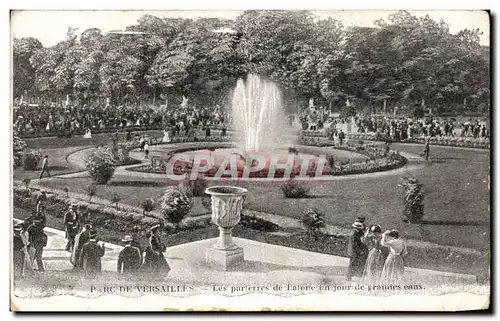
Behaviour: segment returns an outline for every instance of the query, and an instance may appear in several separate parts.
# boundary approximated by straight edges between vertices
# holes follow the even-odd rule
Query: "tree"
[[[31,66],[30,59],[35,53],[43,47],[41,43],[38,39],[30,37],[20,38],[22,39],[14,38],[13,41],[13,92],[13,97],[19,97],[25,93],[30,94],[34,92],[35,76],[35,69]]]

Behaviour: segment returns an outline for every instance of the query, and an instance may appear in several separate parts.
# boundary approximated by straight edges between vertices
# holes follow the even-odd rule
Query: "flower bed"
[[[445,146],[464,147],[486,149],[490,149],[490,141],[481,138],[465,137],[454,137],[445,136],[441,137],[430,137],[430,144],[433,145]],[[384,137],[375,133],[357,133],[353,134],[349,134],[346,136],[350,139],[356,140],[385,141]],[[414,138],[410,138],[398,141],[398,142],[403,143],[425,144],[425,137],[416,137]]]
[[[70,198],[54,193],[45,193],[46,197],[46,205],[45,212],[47,216],[58,218],[62,220],[70,204],[77,204],[79,208],[78,212],[81,216],[84,223],[89,223],[98,229],[109,229],[122,234],[126,233],[131,231],[133,227],[139,227],[139,230],[145,233],[152,226],[159,223],[160,219],[153,215],[145,216],[139,208],[135,211],[129,208],[125,210],[122,208],[118,209],[111,204],[107,205],[97,204]],[[36,208],[38,198],[42,195],[42,191],[34,188],[28,188],[19,186],[14,188],[13,193],[13,206],[31,212]],[[164,223],[165,229],[170,233],[200,229],[213,224],[210,217],[203,218],[191,218],[185,219],[179,224]],[[248,228],[261,231],[277,231],[280,229],[278,225],[260,218],[242,214],[241,219],[242,225]],[[61,226],[53,226],[56,228],[64,228]],[[119,242],[119,239],[111,241]]]
[[[349,175],[376,172],[395,169],[404,166],[408,160],[397,153],[392,152],[388,153],[374,145],[365,144],[357,145],[347,144],[343,146],[334,146],[335,149],[348,151],[365,155],[370,159],[365,162],[343,164],[331,166],[325,166],[321,175],[331,175],[335,176],[342,175]],[[333,142],[324,137],[308,137],[304,136],[300,138],[300,143],[307,146],[322,147],[333,146]],[[166,168],[154,168],[150,165],[132,167],[126,169],[131,171],[161,174],[166,174]],[[174,174],[181,174],[189,172],[191,164],[186,162],[177,161],[176,166],[173,170]],[[250,173],[250,178],[267,178],[269,169],[265,168],[257,172]],[[170,150],[171,154],[202,149],[201,147],[187,147]],[[285,173],[285,169],[276,169],[274,178],[283,178]],[[311,165],[306,174],[311,177],[316,176],[316,168]],[[204,174],[207,177],[214,177],[218,168],[213,168]],[[291,176],[299,175],[300,168],[293,168]],[[238,177],[242,177],[243,170],[238,169]],[[301,152],[300,147],[296,151]],[[220,141],[224,143],[230,141]],[[221,176],[225,178],[230,176]]]
[[[407,159],[399,154],[398,152],[391,152],[387,153],[382,149],[372,144],[365,144],[355,145],[348,143],[342,146],[335,146],[335,149],[358,153],[366,156],[370,159],[363,163],[334,164],[333,166],[326,166],[323,175],[347,175],[368,173],[391,170],[402,167],[407,163]],[[333,142],[325,137],[301,137],[301,144],[309,146],[324,147],[333,146]]]

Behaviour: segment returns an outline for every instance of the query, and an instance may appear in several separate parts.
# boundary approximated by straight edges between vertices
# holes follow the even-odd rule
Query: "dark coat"
[[[25,245],[23,241],[21,236],[19,234],[18,236],[14,235],[13,238],[13,251],[16,252],[23,252],[24,255],[24,253],[23,248],[24,250]]]
[[[145,258],[144,263],[142,269],[144,271],[156,272],[165,271],[169,271],[170,268],[163,254],[166,250],[166,246],[164,246],[159,237],[154,235],[150,237],[149,244],[145,252]]]
[[[136,247],[127,245],[119,254],[117,265],[117,273],[133,272],[137,271],[141,267],[142,261],[142,256],[140,250]]]
[[[100,272],[102,268],[101,261],[101,257],[103,257],[105,252],[104,246],[99,246],[96,240],[91,240],[83,246],[82,251],[80,256],[80,260],[82,263],[83,270],[87,273]]]
[[[348,277],[355,276],[361,277],[362,275],[368,254],[368,249],[366,245],[362,241],[363,231],[357,229],[353,229],[349,237],[347,252],[348,257],[350,258],[350,262],[348,270]]]
[[[31,246],[35,248],[42,248],[46,246],[47,239],[47,235],[45,234],[43,230],[43,226],[37,225],[31,225],[28,229],[28,239],[30,246]]]
[[[71,211],[67,211],[64,216],[64,223],[66,235],[64,236],[68,239],[73,238],[77,235],[78,231],[78,214],[75,212]]]
[[[89,231],[81,231],[75,238],[75,245],[74,245],[70,261],[76,267],[78,267],[82,268],[83,266],[81,259],[80,261],[80,256],[84,245],[90,240]]]

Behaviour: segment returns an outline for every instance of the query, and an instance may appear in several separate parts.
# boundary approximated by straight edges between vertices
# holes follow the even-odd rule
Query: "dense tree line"
[[[490,102],[489,47],[482,47],[479,42],[480,30],[465,30],[453,35],[444,21],[436,22],[428,16],[419,18],[403,11],[391,15],[387,21],[377,21],[374,28],[346,27],[333,18],[320,20],[308,11],[246,11],[234,20],[212,19],[172,19],[145,15],[134,25],[127,27],[125,33],[102,32],[98,29],[88,29],[78,37],[73,29],[69,29],[65,39],[52,47],[45,47],[35,38],[13,39],[13,80],[14,96],[70,97],[82,104],[91,104],[99,99],[109,98],[112,104],[164,103],[165,99],[176,102],[183,95],[200,104],[225,104],[237,79],[248,73],[256,73],[267,76],[276,81],[283,90],[285,101],[290,108],[306,104],[311,97],[318,104],[337,110],[348,98],[358,112],[373,112],[385,105],[412,112],[419,106],[431,107],[439,112],[454,111],[488,112]],[[213,32],[227,27],[232,32]]]

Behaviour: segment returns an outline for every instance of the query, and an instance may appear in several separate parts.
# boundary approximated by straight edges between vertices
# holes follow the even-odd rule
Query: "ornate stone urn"
[[[219,237],[214,247],[207,250],[206,255],[206,259],[207,263],[216,265],[226,270],[231,265],[244,259],[243,249],[234,244],[232,237],[232,229],[240,222],[240,218],[244,195],[248,192],[246,189],[234,186],[214,186],[206,189],[206,193],[211,195],[212,213],[212,221],[218,226],[220,233]]]

